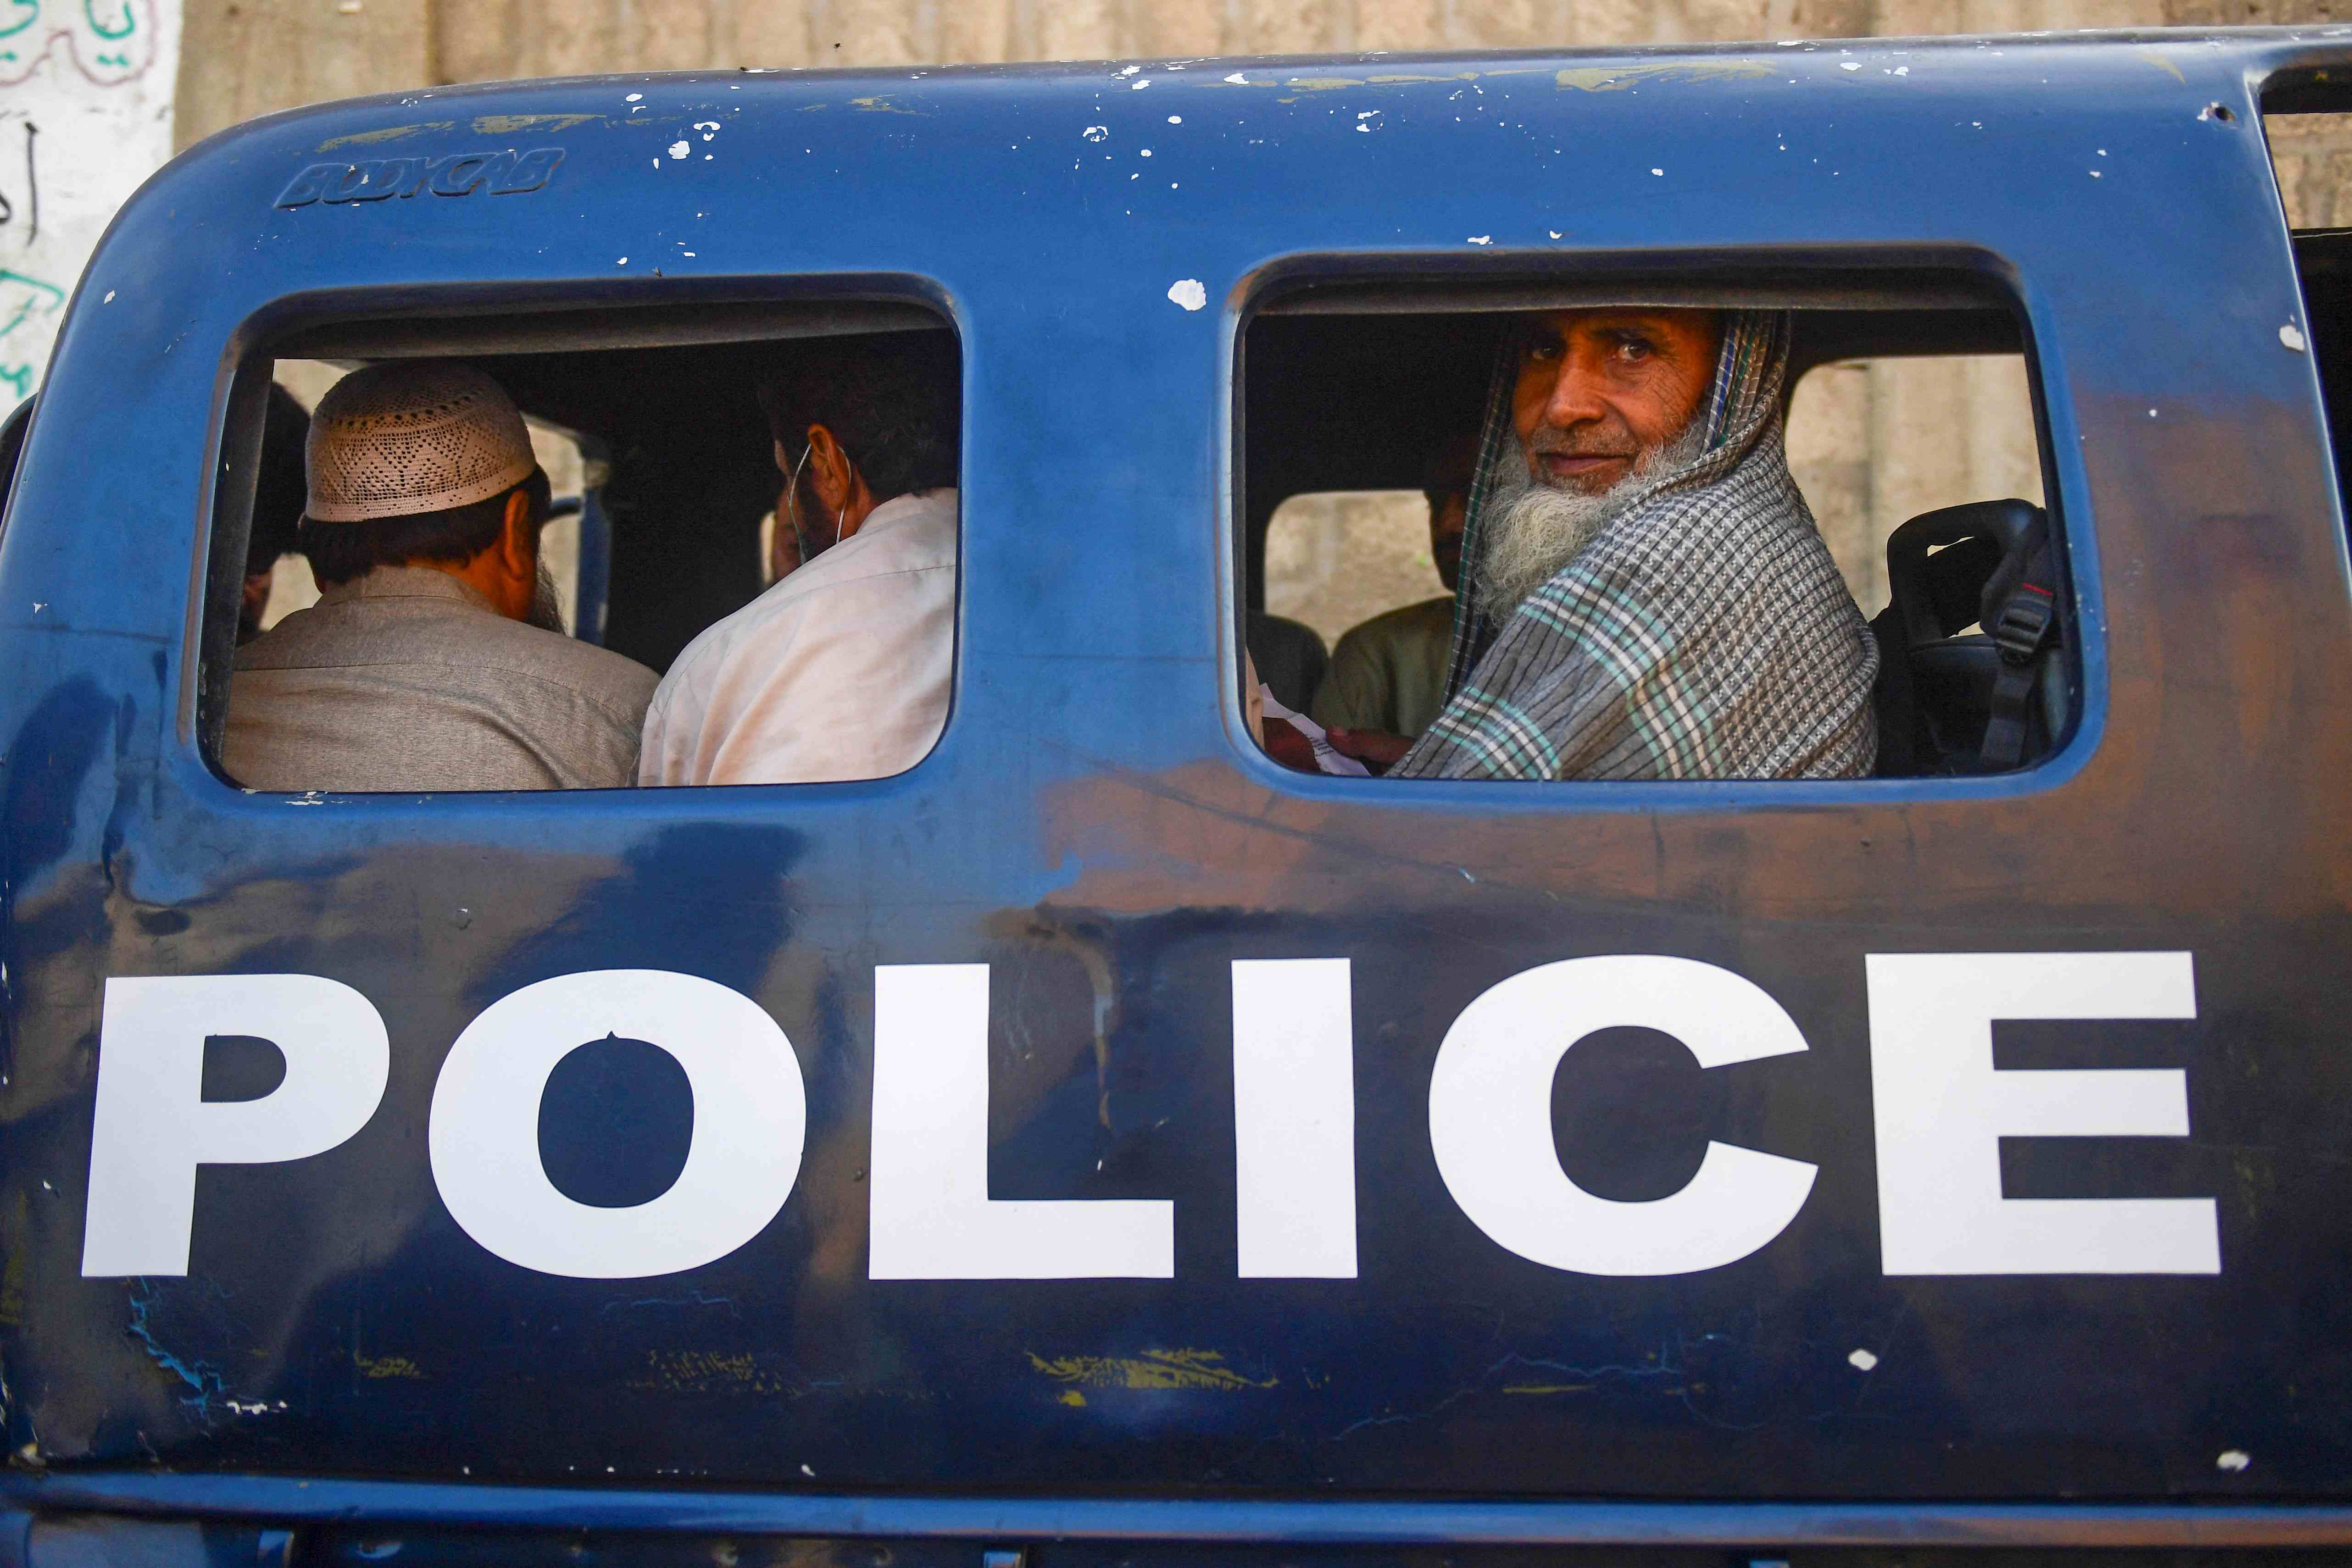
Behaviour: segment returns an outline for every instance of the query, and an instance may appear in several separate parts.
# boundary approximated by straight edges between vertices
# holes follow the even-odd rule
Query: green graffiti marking
[[[83,0],[83,12],[88,24],[100,37],[110,40],[125,37],[136,29],[136,21],[128,0],[119,0],[121,6],[121,23],[119,26],[111,26],[99,19],[96,10],[96,0]],[[127,57],[121,57],[126,64]]]
[[[5,382],[13,389],[16,399],[19,402],[31,395],[34,369],[31,365],[13,365],[0,364],[0,382]]]
[[[10,37],[29,27],[39,19],[40,10],[39,0],[8,0],[10,10],[24,13],[18,19],[0,25],[0,37]],[[11,51],[2,57],[13,59],[17,57]]]
[[[44,316],[53,313],[63,304],[66,293],[60,288],[46,281],[0,268],[0,339],[4,339],[37,313]],[[14,314],[7,313],[6,298],[11,285],[24,291],[16,298]]]

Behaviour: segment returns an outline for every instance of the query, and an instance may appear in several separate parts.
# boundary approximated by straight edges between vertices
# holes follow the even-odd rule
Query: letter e
[[[2192,1019],[2196,1015],[2191,955],[2184,952],[1867,955],[1866,963],[1884,1272],[1889,1275],[2045,1274],[2210,1274],[2221,1271],[2216,1207],[2212,1199],[2008,1199],[2002,1196],[1998,1140],[2016,1136],[2187,1136],[2186,1073],[2177,1070],[2000,1071],[1995,1068],[1991,1023],[1996,1019]]]

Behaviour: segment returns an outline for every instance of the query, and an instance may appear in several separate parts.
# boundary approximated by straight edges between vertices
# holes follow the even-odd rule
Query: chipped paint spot
[[[882,112],[920,117],[917,111],[898,107],[886,98],[877,96],[851,99],[852,107],[865,112]]]
[[[370,131],[347,134],[332,138],[319,144],[316,151],[323,152],[348,146],[369,145],[394,141],[428,132],[447,131],[455,128],[452,120],[405,125]]]
[[[476,133],[498,135],[530,130],[560,131],[585,123],[604,120],[605,116],[591,113],[551,113],[548,114],[491,114],[476,117],[470,125]]]
[[[1222,78],[1224,82],[1234,85],[1250,85],[1244,72],[1236,71]]]
[[[675,161],[683,161],[690,152],[689,144],[683,139],[671,144],[667,151],[670,157]]]
[[[1556,73],[1555,81],[1559,89],[1597,92],[1623,90],[1646,83],[1701,83],[1764,78],[1772,75],[1770,68],[1759,60],[1737,60],[1563,68]]]
[[[1166,298],[1188,312],[1197,311],[1204,308],[1206,301],[1205,287],[1200,279],[1185,278],[1177,281],[1169,287]]]
[[[1859,63],[1848,61],[1841,63],[1839,68],[1843,71],[1852,72],[1857,71],[1861,68]]]
[[[355,1350],[352,1364],[362,1375],[370,1379],[425,1380],[425,1375],[418,1364],[409,1357],[396,1354],[373,1358]]]
[[[2291,322],[2279,327],[2278,337],[2283,346],[2292,351],[2304,352],[2307,346],[2304,334],[2295,324]]]
[[[1254,1379],[1224,1364],[1222,1352],[1189,1348],[1171,1350],[1147,1350],[1135,1357],[1117,1357],[1083,1355],[1045,1358],[1025,1351],[1032,1366],[1051,1379],[1067,1385],[1139,1391],[1201,1390],[1229,1393],[1278,1387],[1279,1378]]]
[[[625,101],[633,104],[641,101],[643,97],[642,93],[632,93],[625,95]]]
[[[1879,1357],[1865,1348],[1857,1348],[1851,1353],[1847,1358],[1850,1364],[1862,1371],[1866,1372],[1872,1371],[1878,1364]]]
[[[1082,131],[1082,138],[1090,142],[1099,142],[1107,139],[1108,132],[1108,126],[1090,126]]]
[[[1076,1388],[1064,1390],[1056,1396],[1057,1402],[1063,1405],[1075,1407],[1085,1407],[1087,1402],[1084,1394]]]
[[[1480,246],[1489,246],[1492,242],[1492,235],[1479,235],[1466,236],[1466,243]]]

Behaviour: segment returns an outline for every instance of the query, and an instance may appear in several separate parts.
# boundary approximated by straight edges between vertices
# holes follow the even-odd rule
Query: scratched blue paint
[[[26,1506],[564,1526],[583,1511],[615,1526],[992,1533],[992,1528],[1376,1539],[2154,1539],[2338,1533],[2352,1456],[2352,1066],[2340,1051],[2352,830],[2333,716],[2352,707],[2352,600],[2312,360],[2277,343],[2303,310],[2251,93],[2273,68],[2344,59],[2345,45],[2253,31],[2219,37],[1853,44],[1609,57],[1203,62],[902,73],[694,75],[441,89],[272,116],[192,150],[127,206],[72,302],[0,536],[5,1075],[0,1154],[9,1438],[47,1468],[4,1483]],[[1442,281],[1932,262],[2008,289],[2032,342],[2084,639],[2084,727],[2050,766],[2001,779],[1554,789],[1304,780],[1248,750],[1234,716],[1232,376],[1244,316],[1264,287],[1384,269]],[[198,755],[194,591],[238,367],[273,331],[325,316],[553,302],[599,308],[760,297],[812,284],[935,306],[965,354],[964,564],[954,711],[938,750],[898,779],[788,789],[300,801],[236,793]],[[548,976],[614,966],[678,968],[742,989],[785,1027],[808,1077],[810,1155],[782,1215],[743,1251],[683,1278],[615,1285],[530,1275],[476,1248],[440,1207],[423,1155],[433,1077],[457,1030],[492,999]],[[2225,1266],[2217,1279],[1888,1280],[1878,1264],[1862,956],[1873,950],[2192,950],[2200,1017],[2166,1036],[2089,1037],[2092,1064],[2189,1066],[2195,1146],[2021,1166],[2053,1194],[2216,1196]],[[1710,1077],[1706,1131],[1821,1166],[1806,1212],[1764,1252],[1709,1274],[1638,1281],[1565,1276],[1503,1253],[1452,1207],[1428,1153],[1428,1065],[1447,1025],[1480,990],[1536,963],[1596,952],[1675,952],[1735,968],[1790,1009],[1810,1051]],[[204,1173],[188,1281],[82,1281],[78,1271],[99,984],[106,974],[327,974],[367,994],[392,1030],[393,1084],[369,1128],[311,1161]],[[864,1279],[864,1145],[876,963],[989,962],[1002,1091],[995,1197],[1176,1200],[1173,1281],[882,1283]],[[1361,1278],[1299,1282],[1234,1278],[1229,963],[1336,955],[1354,960]],[[565,161],[541,192],[274,208],[274,196],[334,140],[442,120],[402,154],[562,144]],[[1077,1407],[1032,1359],[1213,1351],[1262,1388],[1090,1388]],[[562,130],[475,131],[481,117],[589,115]],[[170,1318],[161,1309],[218,1287],[236,1312]],[[1590,89],[1558,74],[1682,64]]]

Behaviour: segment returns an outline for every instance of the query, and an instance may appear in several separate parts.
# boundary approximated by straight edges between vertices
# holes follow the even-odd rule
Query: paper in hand
[[[1370,777],[1370,770],[1363,763],[1337,750],[1328,741],[1325,729],[1309,718],[1287,708],[1276,699],[1269,687],[1261,683],[1260,690],[1265,717],[1268,720],[1279,719],[1289,724],[1308,740],[1318,769],[1325,774],[1355,777]]]

